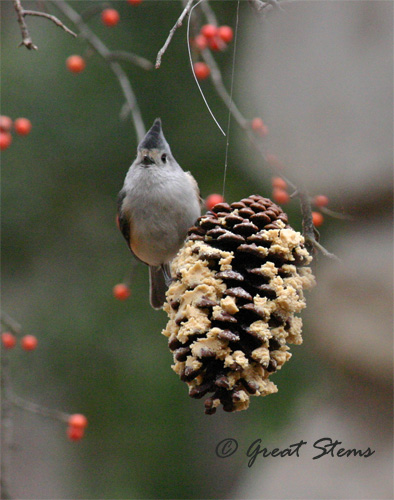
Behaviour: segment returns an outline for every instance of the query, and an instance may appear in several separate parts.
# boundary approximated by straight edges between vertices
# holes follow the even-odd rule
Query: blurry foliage
[[[261,438],[268,444],[290,416],[292,402],[300,392],[311,368],[307,347],[293,347],[294,359],[274,379],[280,392],[268,398],[252,398],[250,410],[230,415],[220,412],[211,417],[204,415],[202,401],[193,401],[170,367],[172,360],[165,338],[159,335],[166,322],[165,314],[149,309],[147,268],[139,264],[134,269],[131,298],[122,304],[112,298],[112,286],[129,275],[133,260],[115,224],[115,200],[136,150],[136,137],[130,120],[120,122],[119,113],[124,101],[117,81],[103,60],[89,49],[84,41],[73,39],[45,19],[27,18],[31,35],[40,50],[31,52],[17,47],[21,37],[11,1],[1,1],[2,113],[14,118],[26,115],[34,125],[29,137],[15,137],[10,148],[2,154],[2,244],[3,308],[23,325],[25,333],[34,333],[40,340],[36,353],[11,356],[15,388],[24,397],[65,411],[85,413],[90,420],[86,438],[79,444],[69,444],[60,424],[53,425],[36,416],[21,413],[19,422],[35,436],[28,450],[21,441],[12,456],[13,469],[12,484],[19,498],[62,490],[70,498],[204,498],[225,497],[246,467],[245,449],[251,438]],[[175,35],[158,71],[147,72],[128,63],[121,63],[129,75],[147,128],[156,116],[162,117],[165,134],[179,163],[196,177],[204,197],[213,192],[221,192],[226,141],[209,116],[193,79],[187,55],[185,25]],[[111,49],[130,50],[153,61],[181,9],[180,1],[145,1],[136,8],[119,1],[109,3],[120,12],[121,21],[116,28],[104,28],[98,16],[88,23]],[[269,196],[271,172],[267,172],[265,185],[258,184],[248,172],[248,164],[259,160],[240,135],[236,152],[231,140],[226,196],[231,202],[254,192]],[[36,479],[29,465],[37,458],[34,445],[49,433],[48,440],[64,441],[65,451],[58,457],[48,450],[38,458],[46,471],[48,460],[57,463],[62,475]],[[237,438],[242,450],[224,461],[215,456],[216,443],[227,437]],[[211,2],[221,24],[234,25],[236,2]],[[221,124],[226,124],[227,110],[217,97],[211,83],[203,83],[204,91]],[[65,59],[74,52],[87,58],[85,72],[75,76],[65,69]],[[228,86],[233,46],[217,57]],[[80,12],[91,2],[72,1],[73,7]],[[22,2],[26,9],[41,8],[34,2]],[[46,3],[51,12],[65,20],[52,4]],[[241,15],[248,16],[247,5],[241,5]],[[21,464],[25,480],[18,484]],[[243,87],[234,93],[247,92],[247,79]],[[233,122],[231,136],[239,132]]]

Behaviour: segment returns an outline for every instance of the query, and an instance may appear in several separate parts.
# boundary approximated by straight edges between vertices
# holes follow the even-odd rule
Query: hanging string
[[[227,127],[226,142],[225,161],[224,165],[223,186],[222,195],[224,199],[225,195],[225,191],[227,174],[228,164],[228,156],[230,140],[230,132],[231,116],[231,112],[233,104],[233,90],[234,84],[235,66],[236,56],[237,42],[239,19],[239,14],[240,0],[238,0],[237,4],[236,19],[233,54],[232,65],[231,83],[230,94],[230,99],[228,113]]]
[[[218,122],[209,106],[204,94],[199,83],[194,70],[191,52],[190,43],[190,22],[193,10],[204,0],[199,0],[191,9],[189,14],[187,26],[187,44],[190,62],[194,78],[202,96],[205,104],[208,110],[216,124],[224,136],[226,136],[226,134]]]

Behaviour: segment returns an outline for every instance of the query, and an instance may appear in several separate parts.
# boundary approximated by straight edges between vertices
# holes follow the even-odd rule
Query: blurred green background
[[[136,152],[137,140],[131,120],[121,121],[119,116],[124,100],[117,81],[105,62],[89,48],[84,40],[74,39],[45,19],[26,18],[37,52],[19,48],[20,33],[11,1],[1,1],[1,113],[14,119],[24,115],[34,124],[28,137],[14,136],[12,146],[2,154],[2,308],[22,324],[24,333],[36,334],[40,345],[34,353],[10,352],[14,391],[29,400],[70,413],[84,413],[90,421],[86,436],[80,443],[68,443],[64,424],[14,409],[14,448],[11,452],[10,491],[18,498],[120,498],[229,498],[247,469],[245,456],[238,453],[225,460],[214,455],[217,442],[232,436],[243,446],[258,438],[273,448],[286,425],[292,420],[295,402],[331,372],[323,359],[316,361],[308,341],[302,347],[292,347],[293,359],[273,378],[280,392],[267,398],[252,398],[250,407],[245,413],[204,415],[203,402],[189,399],[186,387],[171,370],[172,357],[161,331],[166,323],[166,315],[149,307],[147,267],[135,263],[115,223],[116,197]],[[184,26],[177,31],[159,70],[146,71],[129,63],[121,63],[131,80],[147,129],[158,115],[162,118],[165,135],[179,164],[195,176],[203,197],[222,190],[226,141],[209,115],[190,71]],[[119,11],[122,21],[114,28],[103,27],[98,14],[88,24],[112,50],[128,50],[153,61],[182,9],[179,1],[145,1],[136,8],[123,1],[106,2]],[[256,178],[250,167],[260,161],[235,123],[231,125],[226,200],[233,201],[253,193],[270,196],[271,171]],[[226,126],[228,112],[208,80],[201,86],[221,126]],[[235,1],[211,2],[219,23],[234,26],[236,9]],[[65,60],[71,53],[85,56],[88,65],[83,73],[76,75],[66,71]],[[113,299],[112,288],[116,283],[131,279],[132,296],[124,303]],[[231,72],[232,44],[226,52],[215,55],[229,89]],[[48,8],[50,12],[66,20],[52,3],[25,1],[25,9]],[[286,208],[293,226],[300,230],[300,215],[295,201]],[[80,13],[97,2],[71,1],[71,6]],[[246,2],[240,2],[244,27],[252,14]],[[237,79],[235,96],[247,91],[247,80]],[[240,29],[238,52],[245,49],[247,29]],[[332,222],[329,231],[346,231],[346,222]],[[253,108],[242,110],[248,118],[253,118]],[[306,321],[304,338],[311,336]],[[295,432],[291,442],[304,437]]]

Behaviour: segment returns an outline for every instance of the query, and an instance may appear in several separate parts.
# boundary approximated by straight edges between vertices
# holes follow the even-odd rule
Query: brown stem
[[[266,160],[266,154],[261,142],[256,137],[250,127],[250,121],[243,116],[234,103],[224,84],[221,72],[210,50],[206,48],[202,53],[202,57],[209,67],[211,71],[210,75],[215,89],[229,111],[239,125],[246,133],[251,143],[261,156],[264,167],[268,167],[274,172],[285,180],[289,188],[293,190],[292,197],[299,196],[303,221],[303,232],[308,250],[313,251],[318,250],[327,257],[339,260],[336,256],[327,251],[318,241],[318,233],[316,229],[313,225],[312,216],[312,209],[309,197],[305,189],[301,190],[289,179],[276,169],[275,166]],[[210,7],[206,5],[204,11],[208,22],[212,17],[213,13]],[[269,1],[265,2],[256,2],[262,7],[274,4],[278,6],[276,1]]]
[[[8,396],[7,398],[11,404],[23,410],[28,412],[37,414],[43,417],[51,418],[62,421],[67,423],[70,415],[61,411],[45,407],[41,405],[26,400],[22,398],[11,392],[8,392]]]
[[[10,389],[9,362],[7,354],[3,346],[1,349],[1,373],[0,377],[1,403],[1,416],[0,420],[1,424],[1,445],[0,468],[1,477],[0,484],[0,499],[10,499],[9,479],[10,461],[10,455],[9,457],[12,441],[12,423],[11,412],[12,410],[7,395]]]
[[[153,69],[153,64],[148,60],[142,57],[130,52],[124,51],[111,51],[107,58],[108,61],[119,61],[121,60],[130,62],[136,65],[141,67],[142,69],[149,70]]]
[[[75,33],[62,23],[56,16],[43,12],[27,10],[24,10],[23,13],[24,16],[30,16],[43,17],[50,20],[57,26],[61,28],[72,36],[77,37],[77,34]]]
[[[97,53],[103,57],[117,78],[129,109],[131,113],[137,136],[140,142],[144,136],[146,131],[138,104],[130,82],[126,74],[118,62],[111,60],[111,52],[106,46],[87,25],[80,14],[76,11],[64,0],[57,0],[54,4],[79,29],[79,35],[87,41]]]
[[[32,50],[36,50],[39,48],[33,44],[29,31],[24,19],[24,11],[21,4],[20,0],[13,0],[14,7],[17,15],[18,22],[20,26],[22,37],[22,41],[19,46],[24,45],[27,49]]]
[[[52,15],[45,12],[34,11],[30,10],[25,10],[22,6],[20,0],[13,0],[14,7],[17,15],[18,22],[20,26],[22,37],[22,41],[19,45],[23,45],[30,50],[36,50],[39,48],[33,44],[27,25],[25,21],[25,16],[31,16],[42,17],[47,19],[51,21],[56,25],[61,28],[72,36],[76,37],[77,35],[66,26],[56,17]]]
[[[190,10],[192,6],[194,0],[188,0],[187,4],[173,27],[170,31],[168,36],[162,48],[158,51],[155,67],[157,70],[160,66],[162,57],[166,51],[174,35],[176,30],[182,25],[183,20]]]
[[[21,333],[22,328],[20,324],[10,316],[6,313],[4,311],[0,311],[0,318],[1,324],[5,326],[15,334],[18,335]]]

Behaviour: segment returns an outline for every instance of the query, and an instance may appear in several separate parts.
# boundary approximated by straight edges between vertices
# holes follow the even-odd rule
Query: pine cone
[[[269,199],[254,195],[230,205],[221,202],[197,220],[196,225],[189,230],[187,240],[172,263],[173,282],[167,293],[167,301],[164,308],[170,319],[163,333],[169,338],[169,347],[174,357],[173,369],[189,387],[189,396],[199,399],[208,393],[214,393],[205,400],[205,413],[213,414],[221,403],[228,412],[248,409],[250,395],[266,395],[277,392],[277,387],[268,377],[277,370],[292,356],[286,343],[301,344],[302,320],[296,315],[306,306],[302,290],[314,286],[314,278],[308,265],[312,260],[304,246],[304,237],[288,225],[287,215]]]

